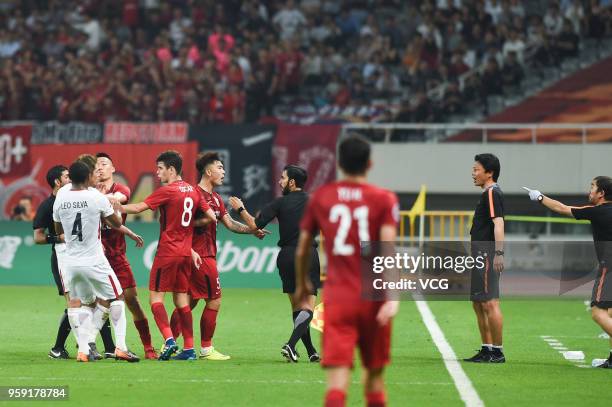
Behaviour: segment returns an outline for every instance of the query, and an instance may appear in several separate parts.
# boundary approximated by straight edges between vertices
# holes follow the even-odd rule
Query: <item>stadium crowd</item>
[[[260,117],[273,115],[275,105],[309,104],[315,107],[364,105],[377,98],[402,106],[392,119],[407,122],[441,121],[446,116],[462,112],[470,101],[482,101],[489,95],[502,95],[522,82],[525,64],[553,67],[566,58],[577,55],[581,38],[601,38],[611,30],[610,0],[551,0],[544,8],[529,0],[440,0],[412,1],[390,0],[267,0],[90,0],[9,1],[0,2],[0,120],[78,120],[86,122],[184,120],[194,123],[211,122],[236,123],[257,121]],[[443,84],[442,98],[434,102],[429,96],[431,90]],[[459,81],[462,74],[484,65],[481,73]]]

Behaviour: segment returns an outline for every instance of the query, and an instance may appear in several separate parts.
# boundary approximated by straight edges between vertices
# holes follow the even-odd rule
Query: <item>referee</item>
[[[474,185],[479,187],[483,190],[474,214],[472,226],[470,231],[472,256],[484,256],[485,267],[480,269],[474,268],[471,273],[471,281],[470,296],[477,319],[482,342],[481,349],[472,357],[463,360],[468,362],[485,363],[505,363],[502,345],[503,331],[503,317],[499,304],[499,276],[504,267],[504,253],[503,249],[504,235],[504,211],[503,194],[497,182],[500,172],[500,161],[494,154],[480,154],[475,156],[472,174]]]
[[[319,362],[320,358],[312,342],[309,325],[313,317],[313,312],[317,291],[320,286],[320,265],[317,250],[312,250],[310,277],[314,291],[309,297],[307,307],[301,308],[298,300],[293,297],[296,285],[295,270],[295,252],[299,235],[299,224],[308,201],[308,194],[302,190],[307,180],[307,173],[305,169],[295,165],[287,165],[283,170],[279,183],[282,189],[282,196],[274,200],[265,206],[255,219],[245,208],[241,200],[235,197],[230,197],[229,202],[233,209],[239,212],[242,218],[253,230],[262,229],[274,218],[278,218],[280,238],[278,245],[281,249],[278,255],[277,264],[283,287],[283,292],[287,294],[291,304],[294,327],[289,340],[281,349],[281,354],[290,362],[297,362],[299,356],[296,350],[296,344],[301,339],[307,351],[310,362]]]
[[[540,203],[552,211],[562,215],[573,217],[580,220],[590,220],[596,254],[599,266],[591,297],[591,312],[593,320],[610,336],[610,353],[608,359],[597,367],[612,369],[612,316],[609,312],[612,308],[612,279],[609,275],[609,267],[612,262],[612,178],[607,176],[598,176],[591,181],[589,194],[588,198],[590,205],[582,207],[571,207],[545,196],[539,191],[523,187],[528,191],[530,199]]]
[[[61,187],[69,183],[68,169],[65,166],[57,165],[49,169],[46,175],[47,182],[52,189],[52,194],[40,204],[33,221],[34,237],[35,244],[52,244],[51,264],[52,274],[58,290],[59,295],[64,297],[69,301],[68,294],[65,290],[63,277],[58,266],[57,253],[63,251],[64,247],[63,240],[60,236],[56,235],[54,223],[52,217],[53,206],[57,192]],[[68,319],[66,308],[60,320],[55,344],[48,353],[49,358],[60,359],[68,359],[69,356],[65,348],[65,342],[70,333],[71,329]]]

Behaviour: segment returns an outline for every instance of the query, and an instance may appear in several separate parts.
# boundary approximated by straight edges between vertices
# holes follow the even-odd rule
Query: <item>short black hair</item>
[[[156,159],[156,163],[162,162],[167,168],[174,167],[178,176],[182,174],[182,158],[179,152],[172,150],[167,150],[160,154]]]
[[[108,154],[104,152],[98,152],[95,157],[98,158],[107,158],[112,163],[113,161],[109,154]]]
[[[605,200],[612,201],[612,178],[607,176],[598,176],[594,178],[594,180],[597,186],[597,192],[603,192]]]
[[[81,184],[85,183],[88,179],[92,172],[88,165],[81,161],[76,161],[70,166],[69,171],[69,176],[71,180],[74,184]]]
[[[62,173],[68,169],[65,166],[61,165],[57,165],[52,167],[48,170],[48,171],[46,175],[46,180],[48,184],[51,188],[55,188],[55,181],[59,179],[61,179]]]
[[[207,166],[217,161],[222,162],[218,152],[208,152],[204,153],[200,153],[196,161],[196,169],[198,172],[200,179],[204,173]]]
[[[491,172],[493,181],[496,183],[500,174],[500,162],[498,158],[494,155],[489,153],[482,153],[484,154],[479,154],[474,157],[474,161],[480,163],[483,167],[486,172]]]
[[[96,157],[90,154],[82,154],[78,156],[76,161],[82,162],[88,166],[92,172],[95,170],[96,164]]]
[[[293,179],[297,188],[303,188],[306,183],[308,177],[307,175],[307,171],[303,168],[299,166],[295,165],[286,165],[283,170],[287,172],[287,176],[289,180]]]
[[[360,175],[365,174],[369,162],[371,149],[370,144],[365,138],[359,135],[352,135],[342,140],[338,148],[338,160],[340,168],[348,175]]]

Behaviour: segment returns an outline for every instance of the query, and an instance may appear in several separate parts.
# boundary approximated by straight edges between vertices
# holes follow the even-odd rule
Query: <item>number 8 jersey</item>
[[[102,263],[106,261],[101,240],[101,217],[109,217],[114,211],[108,199],[98,191],[92,188],[84,190],[72,190],[71,183],[58,192],[53,208],[53,218],[55,222],[61,222],[66,243],[66,249],[64,253],[64,263],[69,266],[86,264],[93,265]]]
[[[380,241],[380,230],[383,225],[391,225],[396,226],[399,219],[399,209],[397,197],[394,193],[370,184],[341,181],[322,186],[312,194],[300,225],[301,229],[313,233],[318,229],[322,232],[327,260],[327,275],[323,289],[324,301],[359,301],[361,296],[360,241]]]
[[[178,257],[191,255],[194,216],[198,208],[205,213],[210,207],[193,186],[182,180],[179,180],[159,188],[143,201],[153,210],[160,209],[160,237],[157,250],[156,257]]]

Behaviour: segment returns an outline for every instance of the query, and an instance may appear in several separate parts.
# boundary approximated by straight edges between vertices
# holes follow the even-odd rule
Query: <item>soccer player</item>
[[[288,341],[281,349],[281,354],[290,362],[298,362],[298,354],[295,347],[300,338],[306,348],[310,362],[319,362],[320,358],[312,342],[309,325],[312,320],[317,291],[320,286],[320,266],[316,242],[313,241],[313,249],[311,253],[309,276],[313,291],[309,296],[307,304],[303,308],[294,296],[296,283],[295,276],[295,252],[299,235],[299,224],[308,201],[308,194],[302,190],[307,180],[307,173],[305,169],[295,165],[288,165],[283,169],[279,182],[282,189],[282,196],[276,199],[264,207],[260,212],[257,217],[253,217],[245,208],[241,200],[236,197],[230,197],[229,202],[233,209],[239,212],[242,218],[252,230],[263,229],[274,218],[278,218],[280,238],[278,245],[281,249],[277,258],[277,265],[281,279],[284,293],[287,293],[292,311],[293,330]]]
[[[217,223],[211,223],[206,226],[195,228],[192,245],[193,249],[202,259],[202,265],[192,268],[189,292],[191,310],[196,307],[200,299],[205,299],[205,306],[200,320],[201,342],[200,358],[210,360],[229,360],[230,356],[222,354],[214,348],[212,341],[216,327],[217,319],[221,303],[221,289],[219,275],[216,262],[216,233]],[[223,185],[225,170],[218,153],[209,152],[200,154],[196,162],[196,168],[201,178],[196,190],[213,211],[217,220],[221,221],[227,229],[235,233],[244,234],[253,234],[262,239],[264,232],[256,228],[252,230],[246,225],[236,221],[228,214],[222,198],[213,188]],[[171,325],[175,337],[180,334],[182,321],[179,316],[178,310],[175,310],[171,318]],[[196,218],[202,214],[196,213]]]
[[[62,186],[67,184],[71,181],[68,176],[68,169],[62,165],[56,165],[48,170],[46,177],[47,182],[52,189],[51,195],[41,203],[37,210],[33,223],[34,235],[34,240],[36,244],[51,244],[51,269],[54,280],[60,296],[64,296],[68,306],[69,297],[63,274],[63,263],[57,259],[63,254],[65,247],[63,236],[56,234],[55,227],[53,220],[53,205],[55,201],[57,192]],[[67,309],[66,307],[61,318],[56,337],[56,342],[49,352],[48,357],[56,359],[68,359],[69,355],[65,348],[65,342],[71,330],[67,314]]]
[[[144,347],[146,360],[159,358],[152,344],[148,321],[141,307],[137,297],[136,284],[132,270],[126,256],[126,244],[124,234],[117,230],[105,225],[102,229],[102,242],[104,246],[106,256],[116,274],[124,293],[124,300],[133,317],[134,323]],[[101,152],[95,155],[97,159],[96,168],[97,182],[96,187],[112,201],[123,205],[129,201],[131,192],[127,186],[114,181],[113,175],[115,171],[112,159],[108,154]],[[122,214],[123,225],[128,215]]]
[[[481,269],[473,269],[471,273],[471,283],[470,296],[476,316],[482,342],[481,349],[473,356],[463,361],[482,363],[505,363],[502,341],[503,329],[503,317],[499,304],[499,277],[504,267],[504,211],[503,194],[497,182],[500,172],[500,161],[495,155],[486,153],[475,156],[472,171],[473,182],[475,186],[480,187],[483,191],[474,213],[472,226],[470,231],[472,256],[485,256],[485,267]]]
[[[199,268],[201,259],[192,249],[192,240],[194,225],[203,226],[215,221],[215,214],[194,187],[182,180],[182,158],[178,152],[170,150],[164,152],[157,157],[157,175],[163,185],[142,202],[122,205],[122,213],[134,214],[149,210],[160,210],[160,237],[153,265],[151,269],[149,285],[151,309],[159,329],[166,341],[158,360],[169,360],[178,348],[169,323],[167,314],[163,301],[166,292],[172,292],[174,303],[179,313],[184,341],[184,350],[174,357],[175,360],[196,360],[196,355],[193,346],[193,335],[192,316],[188,295],[192,259]],[[205,217],[194,222],[197,209],[202,211]]]
[[[391,321],[398,311],[399,305],[398,301],[369,301],[361,298],[360,241],[394,241],[396,237],[396,226],[399,219],[398,198],[391,192],[367,183],[366,175],[371,166],[369,142],[359,136],[352,136],[343,140],[338,147],[338,164],[343,175],[342,180],[324,185],[312,194],[300,225],[300,235],[296,252],[296,297],[306,304],[313,291],[308,277],[314,234],[319,228],[324,238],[324,247],[327,258],[327,276],[323,292],[323,300],[325,304],[325,328],[323,332],[322,364],[327,370],[327,390],[325,398],[325,406],[344,406],[352,367],[355,346],[359,346],[362,364],[365,370],[364,380],[365,396],[369,406],[384,406],[386,402],[383,374],[384,366],[389,363],[391,331]]]
[[[122,292],[117,278],[104,254],[100,238],[101,217],[116,228],[122,224],[119,216],[115,214],[109,200],[91,186],[95,181],[95,176],[91,168],[78,160],[70,166],[69,175],[72,182],[70,190],[66,190],[56,198],[53,209],[53,216],[56,231],[65,235],[66,247],[64,261],[70,280],[70,308],[67,313],[71,326],[78,329],[78,341],[79,349],[77,361],[82,362],[95,361],[95,356],[91,348],[91,331],[101,327],[105,318],[109,315],[113,325],[117,345],[114,351],[116,358],[130,362],[138,362],[139,358],[128,350],[125,340],[126,336],[125,305],[119,298]]]
[[[590,205],[581,207],[572,207],[543,195],[540,191],[523,187],[528,191],[530,199],[540,203],[552,211],[562,215],[573,217],[580,220],[590,220],[596,254],[599,265],[598,272],[592,292],[591,303],[591,312],[593,320],[610,336],[610,353],[608,359],[597,367],[612,369],[612,280],[609,275],[609,268],[612,261],[612,178],[607,176],[598,176],[591,181],[588,198]]]

